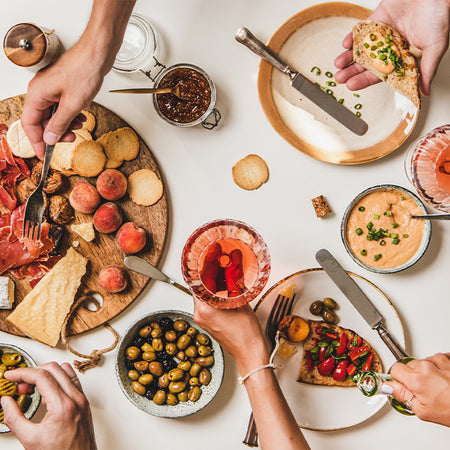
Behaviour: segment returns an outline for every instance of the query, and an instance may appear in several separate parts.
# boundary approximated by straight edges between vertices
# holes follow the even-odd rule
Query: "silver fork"
[[[54,145],[46,145],[43,165],[40,182],[34,192],[30,196],[27,201],[25,211],[22,232],[23,239],[24,238],[35,240],[39,239],[43,215],[45,208],[45,201],[43,195],[43,187],[47,177],[54,148]],[[51,116],[56,111],[56,103],[52,109]],[[31,231],[31,237],[30,234],[30,229]]]
[[[279,294],[273,305],[268,318],[265,330],[265,334],[271,345],[270,353],[272,353],[276,344],[275,337],[280,322],[285,316],[291,314],[294,300],[295,299],[295,295],[291,298],[280,295]],[[251,413],[245,437],[243,441],[244,444],[250,447],[258,447],[258,434],[253,415],[253,413]]]

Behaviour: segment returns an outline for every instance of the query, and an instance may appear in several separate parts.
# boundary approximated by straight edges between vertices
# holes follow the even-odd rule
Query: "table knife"
[[[257,38],[246,28],[240,28],[235,35],[236,40],[246,46],[255,53],[276,68],[290,77],[291,81],[291,86],[308,98],[323,110],[351,131],[359,136],[364,135],[368,129],[368,124],[316,85],[302,74],[293,70],[277,55],[268,47]]]
[[[329,251],[325,249],[321,249],[316,254],[316,259],[320,265],[358,311],[372,329],[376,330],[384,342],[397,360],[410,356],[406,352],[389,332],[383,327],[383,318],[379,312],[370,301],[366,295],[346,271],[342,267]]]

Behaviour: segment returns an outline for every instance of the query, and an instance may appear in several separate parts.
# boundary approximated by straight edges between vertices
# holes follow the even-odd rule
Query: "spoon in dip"
[[[170,93],[181,99],[185,99],[184,98],[183,94],[180,89],[180,83],[179,83],[172,87],[160,88],[139,88],[119,89],[111,90],[108,92],[117,93],[122,93],[143,94],[161,94]]]
[[[446,220],[450,220],[450,214],[428,214],[424,215],[411,215],[411,218],[420,219],[429,219]]]

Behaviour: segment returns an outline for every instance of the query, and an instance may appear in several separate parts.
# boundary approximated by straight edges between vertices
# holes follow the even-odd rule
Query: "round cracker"
[[[123,127],[106,133],[96,140],[103,146],[103,147],[108,159],[116,161],[131,160],[137,157],[139,150],[139,140],[135,132],[130,127]]]
[[[90,134],[94,129],[96,124],[96,119],[94,115],[88,111],[82,109],[81,113],[86,117],[86,121],[83,122],[82,129],[83,129],[87,130]]]
[[[258,188],[269,179],[269,170],[265,161],[259,156],[254,154],[250,154],[236,163],[232,169],[232,175],[236,184],[243,189],[248,190],[253,190]]]
[[[136,204],[144,206],[149,206],[154,204],[162,197],[164,188],[161,180],[160,180],[155,172],[149,169],[142,169],[132,173],[128,178],[128,193],[130,197]]]
[[[105,166],[105,169],[114,168],[114,169],[119,167],[122,165],[123,161],[118,161],[111,159],[107,159]]]
[[[92,136],[90,132],[86,129],[82,128],[81,129],[73,130],[72,131],[75,135],[79,136],[86,140],[92,140]]]
[[[71,164],[71,169],[79,175],[87,177],[94,177],[100,174],[102,171],[106,162],[106,155],[104,154],[102,146],[98,143],[94,141],[84,140],[74,148]]]

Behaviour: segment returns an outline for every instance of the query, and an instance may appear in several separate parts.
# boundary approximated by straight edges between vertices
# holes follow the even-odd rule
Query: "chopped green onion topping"
[[[360,56],[360,51],[358,51],[360,50],[356,51],[356,56]]]
[[[383,238],[380,242],[381,247],[382,246],[386,245],[386,242]]]
[[[382,254],[378,254],[374,256],[374,260],[377,261],[382,257]]]
[[[358,98],[361,96],[359,94],[355,93],[353,93],[353,96]]]
[[[358,111],[354,114],[358,117],[361,117],[361,113]]]
[[[321,73],[320,67],[319,69],[317,66],[314,66],[311,70],[312,73],[313,71],[316,75],[320,75]]]
[[[410,236],[407,234],[403,234],[403,238],[407,238]]]
[[[376,37],[372,32],[369,36],[371,41],[375,41],[376,39]]]
[[[384,73],[386,74],[383,74],[383,78],[386,79],[388,78],[388,74]]]
[[[354,108],[358,110],[362,108],[362,104],[359,103],[355,105]]]
[[[332,81],[326,81],[326,85],[334,87],[336,86],[336,82]]]
[[[378,47],[381,47],[385,44],[381,41],[378,41],[377,44]]]
[[[328,72],[325,72],[326,77],[331,78],[333,77],[333,74],[331,72],[327,71]]]
[[[374,226],[372,222],[369,222],[366,226],[370,231],[373,227]]]
[[[384,54],[380,54],[379,57],[380,60],[386,60],[386,55]]]
[[[344,100],[344,98],[342,98],[337,101],[342,104],[343,104]]]
[[[376,58],[376,54],[374,53],[370,53],[370,57],[375,58]]]
[[[398,71],[396,72],[399,77],[401,77],[405,74],[401,71]]]
[[[377,50],[378,46],[377,48],[377,45],[372,45],[371,48],[371,50]]]
[[[326,89],[326,93],[330,95],[333,95],[333,91],[330,89]]]
[[[357,209],[362,212],[365,211],[365,207],[363,206],[361,206]]]
[[[401,200],[405,200],[406,198],[406,197],[402,195],[401,198]]]
[[[385,214],[383,215],[390,216],[392,215],[391,211],[387,211],[383,213]]]
[[[398,223],[394,223],[396,222],[392,223],[391,227],[392,225],[392,228],[397,228],[399,226]]]
[[[373,219],[378,219],[381,217],[377,214],[376,213],[373,217],[375,218]]]
[[[369,44],[367,43],[365,43],[363,44],[365,48],[368,48],[369,46]]]
[[[398,234],[397,233],[394,233],[390,234],[390,237],[396,239],[394,238],[398,238]]]
[[[396,239],[393,239],[392,244],[397,245],[398,245],[400,241],[397,237]]]
[[[363,256],[367,255],[367,251],[368,250],[364,249],[362,250],[361,251],[361,255]]]
[[[355,231],[357,235],[362,235],[363,233],[364,232],[360,229],[362,228],[357,228]]]

